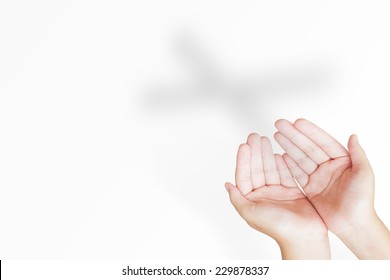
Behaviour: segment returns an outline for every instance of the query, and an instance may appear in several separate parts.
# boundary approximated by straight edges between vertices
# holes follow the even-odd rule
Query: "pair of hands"
[[[240,145],[237,156],[236,176],[236,186],[229,183],[225,184],[232,203],[238,212],[251,227],[274,238],[279,245],[284,259],[330,259],[330,250],[328,236],[328,229],[338,236],[359,258],[390,258],[390,233],[374,212],[374,177],[372,168],[355,134],[350,137],[347,150],[330,135],[314,124],[304,119],[299,119],[294,123],[284,120],[279,120],[274,124],[278,130],[273,137],[285,151],[284,155],[274,154],[269,139],[255,134],[249,135],[246,143]],[[379,232],[381,239],[377,238]]]

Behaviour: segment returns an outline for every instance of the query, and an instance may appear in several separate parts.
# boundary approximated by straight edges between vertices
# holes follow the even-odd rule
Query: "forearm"
[[[331,259],[331,255],[328,234],[319,236],[301,237],[293,239],[288,240],[284,240],[278,243],[281,251],[282,259],[285,260],[300,260],[319,259],[317,260]]]
[[[390,259],[390,232],[384,224],[376,214],[377,213],[373,213],[367,220],[354,226],[351,226],[347,231],[342,233],[338,235],[339,237],[354,254],[360,259]]]

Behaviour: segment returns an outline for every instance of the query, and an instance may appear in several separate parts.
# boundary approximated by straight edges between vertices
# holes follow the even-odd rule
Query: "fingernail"
[[[227,182],[225,185],[225,188],[228,193],[229,191],[229,187]]]

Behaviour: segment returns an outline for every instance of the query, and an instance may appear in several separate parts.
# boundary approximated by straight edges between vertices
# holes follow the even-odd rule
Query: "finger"
[[[357,171],[357,172],[361,170],[363,171],[367,171],[372,172],[372,169],[369,161],[365,153],[358,140],[358,139],[357,135],[351,135],[348,142],[348,148],[352,163],[352,170]]]
[[[348,156],[347,150],[334,138],[316,125],[305,119],[299,119],[295,121],[294,126],[295,127],[309,138],[323,150],[327,153],[330,158],[335,158],[344,156]]]
[[[275,123],[275,127],[286,137],[306,154],[311,159],[317,164],[319,165],[331,159],[323,150],[304,134],[294,127],[294,125],[288,121],[283,119],[279,120]]]
[[[279,185],[271,185],[257,189],[245,196],[248,200],[255,202],[262,201],[264,201],[264,199],[272,200],[273,202],[278,201],[294,200],[298,199],[303,198],[305,197],[302,191],[297,186],[296,184],[296,187],[282,187]]]
[[[275,154],[275,159],[277,168],[279,172],[280,179],[281,185],[288,187],[297,187],[296,183],[289,169],[281,155],[277,154]]]
[[[241,193],[239,189],[230,183],[226,183],[225,186],[226,190],[228,191],[230,200],[233,205],[239,214],[247,221],[251,217],[251,213],[254,205],[254,203],[244,197]]]
[[[264,169],[265,181],[266,185],[275,185],[280,184],[280,180],[278,171],[276,165],[275,159],[273,153],[272,146],[270,140],[266,137],[261,137],[262,149],[263,171]]]
[[[247,144],[250,146],[251,154],[251,160],[250,164],[251,168],[250,172],[251,176],[252,185],[253,189],[255,189],[265,185],[265,178],[263,168],[262,154],[261,147],[262,146],[261,142],[261,138],[258,134],[254,133],[253,133],[248,136]]]
[[[241,144],[239,147],[237,155],[236,174],[235,172],[236,185],[243,195],[245,195],[252,191],[252,186],[250,170],[251,168],[250,160],[251,162],[251,157],[250,152],[251,154],[250,146],[246,144]]]
[[[285,136],[282,133],[278,132],[274,135],[275,140],[279,143],[279,144],[285,151],[299,166],[302,170],[308,174],[311,174],[317,169],[318,165],[307,155],[299,148],[293,143]]]
[[[296,163],[288,154],[284,154],[283,157],[283,158],[289,169],[291,173],[298,183],[302,188],[306,186],[307,185],[309,181],[309,177]]]

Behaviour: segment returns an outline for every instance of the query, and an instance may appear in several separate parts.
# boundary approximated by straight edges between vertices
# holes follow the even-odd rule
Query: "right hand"
[[[365,153],[359,143],[356,134],[350,137],[348,145],[348,152],[338,141],[314,124],[304,119],[299,119],[293,124],[285,120],[278,120],[275,125],[279,131],[275,134],[275,139],[286,152],[283,156],[290,170],[325,223],[329,230],[341,237],[363,224],[368,222],[376,216],[374,208],[374,177],[372,169]]]

